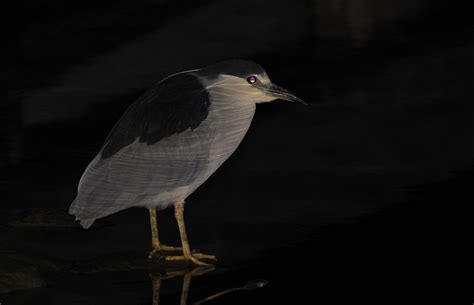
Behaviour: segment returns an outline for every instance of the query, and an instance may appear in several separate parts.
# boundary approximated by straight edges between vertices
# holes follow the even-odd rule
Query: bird
[[[202,68],[179,72],[163,78],[130,105],[108,134],[100,150],[87,167],[79,180],[76,197],[70,205],[69,212],[86,230],[98,219],[132,207],[148,208],[151,227],[152,249],[148,258],[153,258],[158,255],[168,261],[183,261],[197,265],[210,265],[209,261],[216,261],[216,256],[191,251],[187,235],[184,218],[185,199],[201,185],[234,153],[249,129],[258,103],[267,103],[278,99],[307,104],[289,91],[273,83],[263,68],[252,60],[234,59],[215,63]],[[174,247],[161,244],[158,236],[157,211],[174,206],[174,215],[177,222],[181,241],[181,247]],[[178,251],[183,255],[163,255]]]

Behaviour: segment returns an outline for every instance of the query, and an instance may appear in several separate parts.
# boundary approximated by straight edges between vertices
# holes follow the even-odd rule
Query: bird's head
[[[258,103],[269,102],[280,99],[292,102],[306,103],[291,92],[273,83],[272,82],[263,68],[259,65],[251,61],[243,60],[228,60],[211,65],[200,70],[197,74],[201,76],[204,80],[207,91],[208,90],[216,95],[228,96],[232,95],[233,99],[238,98],[239,100]]]

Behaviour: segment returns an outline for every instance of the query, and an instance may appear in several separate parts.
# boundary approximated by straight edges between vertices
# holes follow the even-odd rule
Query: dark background
[[[149,249],[149,224],[146,210],[130,209],[100,220],[86,232],[67,213],[82,172],[99,149],[107,133],[128,105],[156,81],[177,71],[199,67],[227,58],[248,58],[260,63],[275,82],[296,93],[310,104],[306,107],[279,101],[259,106],[252,127],[236,153],[188,200],[186,214],[191,242],[194,247],[217,255],[221,261],[217,270],[192,280],[189,304],[219,291],[259,278],[269,281],[263,289],[231,293],[208,303],[218,304],[293,303],[336,304],[373,301],[378,302],[426,303],[444,297],[451,301],[462,292],[461,274],[469,267],[462,259],[470,242],[466,209],[473,201],[472,184],[474,177],[473,18],[466,1],[390,0],[238,1],[143,1],[42,0],[20,2],[11,14],[6,42],[2,78],[6,80],[0,110],[0,193],[0,304],[152,304],[151,279],[145,258]],[[182,278],[166,280],[161,289],[161,304],[178,304]],[[161,213],[160,234],[167,243],[179,242],[171,210]]]

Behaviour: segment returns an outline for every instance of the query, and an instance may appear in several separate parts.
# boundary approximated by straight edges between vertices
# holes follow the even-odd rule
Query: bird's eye
[[[248,83],[253,84],[257,81],[257,77],[253,75],[251,77],[250,75],[247,79]]]

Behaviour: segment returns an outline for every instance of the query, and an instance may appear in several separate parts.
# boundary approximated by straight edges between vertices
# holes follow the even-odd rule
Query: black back
[[[130,145],[138,138],[140,142],[144,142],[148,145],[153,144],[164,138],[174,134],[178,134],[188,129],[195,129],[208,115],[208,110],[210,105],[210,101],[208,93],[196,76],[188,73],[183,73],[166,78],[153,87],[130,106],[113,128],[105,141],[101,156],[101,159],[107,158],[113,155],[124,147]]]

